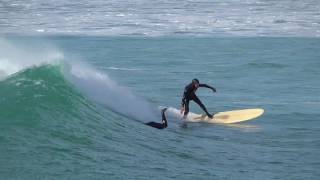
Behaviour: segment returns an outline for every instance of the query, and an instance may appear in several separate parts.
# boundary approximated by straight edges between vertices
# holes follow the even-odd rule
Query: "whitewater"
[[[100,72],[89,65],[83,62],[70,59],[67,62],[62,52],[52,46],[48,45],[45,47],[38,46],[29,48],[24,44],[19,44],[19,48],[4,39],[1,39],[1,54],[0,63],[1,61],[0,77],[4,79],[16,73],[30,69],[35,69],[40,68],[43,66],[55,66],[59,67],[64,78],[68,80],[82,92],[88,95],[88,97],[97,102],[103,104],[117,112],[140,120],[152,119],[155,115],[153,112],[156,108],[152,109],[152,106],[142,99],[135,95],[126,87],[118,85],[115,81],[111,80],[107,74]]]

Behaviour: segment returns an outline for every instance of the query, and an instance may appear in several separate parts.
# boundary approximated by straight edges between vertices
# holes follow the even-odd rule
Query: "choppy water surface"
[[[318,0],[295,1],[291,0],[274,1],[266,0],[243,0],[212,1],[202,0],[198,1],[192,0],[187,1],[181,0],[172,1],[168,0],[146,1],[148,0],[124,1],[114,1],[95,0],[91,1],[83,0],[72,1],[56,0],[2,0],[0,3],[0,33],[11,34],[66,34],[105,35],[109,36],[118,35],[158,36],[165,35],[183,34],[200,36],[207,35],[258,36],[279,37],[283,36],[298,37],[320,37],[320,4]]]

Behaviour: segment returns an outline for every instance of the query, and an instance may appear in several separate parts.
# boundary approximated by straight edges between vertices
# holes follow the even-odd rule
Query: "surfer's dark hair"
[[[194,83],[195,83],[199,84],[199,80],[195,78],[191,81]]]

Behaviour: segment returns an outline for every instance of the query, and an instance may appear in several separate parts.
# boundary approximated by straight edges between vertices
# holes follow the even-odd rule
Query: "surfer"
[[[211,118],[214,116],[208,112],[206,108],[200,100],[196,95],[195,93],[199,86],[200,87],[205,87],[210,89],[214,92],[216,92],[216,89],[206,84],[200,84],[198,79],[193,79],[192,82],[185,87],[182,100],[181,107],[181,115],[184,111],[184,115],[183,118],[185,119],[187,115],[189,112],[189,101],[192,100],[198,104],[207,115],[210,119]]]
[[[158,129],[162,129],[166,128],[168,124],[167,123],[166,117],[165,115],[165,111],[168,109],[166,108],[165,108],[161,110],[162,118],[162,123],[152,122],[144,123],[147,125]]]

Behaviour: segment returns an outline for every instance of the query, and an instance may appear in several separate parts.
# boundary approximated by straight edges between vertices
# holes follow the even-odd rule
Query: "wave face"
[[[128,125],[132,127],[139,126],[138,123],[129,124],[133,117],[128,119],[113,112],[113,109],[106,106],[101,106],[79,92],[71,82],[64,77],[62,65],[50,65],[50,64],[25,69],[14,74],[0,82],[0,102],[1,106],[0,113],[0,154],[2,170],[1,174],[2,178],[9,179],[19,179],[23,176],[31,179],[35,177],[57,178],[64,179],[70,177],[83,179],[87,179],[86,173],[93,173],[85,166],[99,162],[101,163],[109,157],[103,156],[107,151],[111,161],[121,152],[125,145],[120,143],[115,151],[113,146],[129,136],[136,136],[134,130],[128,134],[125,133]],[[81,175],[75,175],[74,167],[82,169]],[[28,172],[21,174],[12,172],[18,169]],[[99,160],[99,156],[105,158]],[[110,143],[110,147],[105,145]],[[74,166],[74,163],[79,165]]]
[[[124,86],[120,85],[114,81],[105,73],[100,72],[86,63],[67,59],[59,49],[47,44],[46,46],[33,42],[30,48],[27,43],[1,39],[0,68],[1,72],[0,91],[0,146],[5,147],[0,149],[0,155],[2,170],[1,176],[6,179],[21,179],[21,174],[13,174],[12,170],[23,166],[23,171],[28,171],[26,178],[43,177],[57,177],[66,178],[68,174],[74,176],[74,162],[80,163],[77,168],[86,169],[84,164],[102,162],[108,159],[113,162],[119,154],[127,152],[126,145],[119,142],[126,141],[130,137],[143,138],[134,131],[127,131],[131,128],[137,129],[143,123],[159,117],[157,113],[157,108],[142,98],[137,96]],[[104,157],[98,160],[92,155]],[[68,167],[72,168],[61,169],[58,167]],[[107,150],[109,157],[104,156]],[[81,175],[77,178],[87,178]],[[84,155],[81,151],[86,151]]]
[[[70,82],[78,91],[87,95],[92,100],[98,103],[105,105],[115,111],[124,115],[132,117],[139,120],[150,119],[155,116],[153,115],[151,106],[147,102],[133,94],[128,88],[119,85],[108,76],[107,74],[100,72],[89,65],[85,63],[71,60],[67,61],[59,50],[46,47],[39,47],[42,45],[37,45],[38,47],[29,48],[25,43],[17,47],[3,38],[0,42],[2,47],[0,51],[1,55],[0,60],[0,77],[3,79],[13,74],[26,70],[30,71],[33,70],[37,72],[37,67],[41,68],[45,65],[55,65],[60,68],[61,78],[64,78]],[[36,83],[41,83],[41,81],[37,81]]]
[[[1,110],[1,123],[7,124],[9,126],[13,125],[31,127],[39,125],[49,127],[51,123],[63,125],[68,118],[73,117],[72,119],[83,119],[78,112],[86,109],[92,107],[91,103],[73,89],[71,84],[67,81],[61,73],[61,67],[56,65],[44,65],[26,69],[14,74],[1,82],[1,94],[2,98],[1,103],[6,105]]]
[[[201,1],[192,1],[178,0],[176,1],[164,0],[153,1],[143,0],[133,2],[129,1],[109,1],[99,0],[91,1],[83,0],[68,2],[61,0],[52,1],[48,0],[27,0],[25,1],[15,0],[5,1],[0,4],[0,33],[5,34],[44,34],[95,35],[99,36],[103,35],[112,36],[126,35],[145,36],[191,35],[199,35],[206,36],[211,35],[252,36],[260,36],[277,37],[281,36],[300,37],[319,37],[320,33],[319,14],[320,4],[318,0],[297,1],[287,0],[276,1],[260,0],[248,0],[244,1],[238,0],[214,1],[203,0]]]

